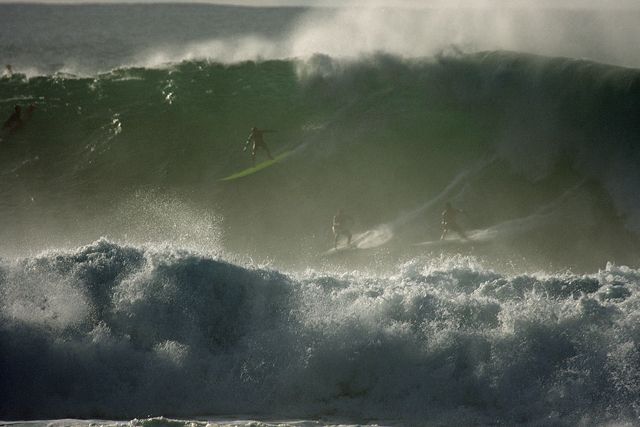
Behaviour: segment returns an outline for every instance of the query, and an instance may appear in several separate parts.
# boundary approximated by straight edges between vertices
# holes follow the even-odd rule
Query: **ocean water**
[[[640,56],[636,47],[640,11],[632,10],[449,7],[424,10],[366,8],[249,8],[207,5],[0,5],[0,64],[12,64],[0,81],[0,110],[8,117],[16,105],[37,107],[19,130],[0,134],[0,417],[9,425],[259,426],[372,425],[637,425],[640,415],[640,240],[640,170]],[[243,145],[252,126],[276,130],[265,137],[273,154],[293,151],[284,160],[255,174],[229,182],[221,179],[252,165]],[[459,218],[471,241],[440,240],[440,215],[447,201],[466,212]],[[341,208],[352,217],[353,247],[333,252],[332,217]]]

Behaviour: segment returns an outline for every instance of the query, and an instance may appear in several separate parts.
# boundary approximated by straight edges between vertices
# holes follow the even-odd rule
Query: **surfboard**
[[[221,179],[218,181],[229,181],[237,179],[248,176],[267,168],[280,161],[288,156],[293,153],[293,149],[282,153],[275,157],[274,159],[265,161],[255,166],[241,171]]]
[[[358,247],[352,243],[352,244],[344,246],[341,246],[337,248],[332,248],[322,254],[324,256],[329,256],[345,252],[358,250]]]

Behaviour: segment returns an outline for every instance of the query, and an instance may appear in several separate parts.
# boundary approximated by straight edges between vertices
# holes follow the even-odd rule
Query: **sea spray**
[[[467,422],[495,419],[507,422],[601,422],[637,416],[638,324],[638,270],[610,265],[594,275],[550,274],[505,275],[485,268],[472,258],[414,259],[389,276],[316,272],[289,274],[239,266],[188,252],[119,245],[103,240],[70,252],[44,253],[37,257],[2,263],[2,323],[2,418],[65,417],[132,417],[142,414],[199,414],[250,413],[303,417],[316,413],[333,414],[350,418],[455,419],[463,407]]]
[[[357,8],[243,8],[209,5],[0,5],[0,64],[11,64],[0,79],[0,108],[7,118],[16,104],[30,108],[21,130],[0,132],[0,419],[48,419],[52,425],[328,425],[343,424],[410,425],[633,425],[638,420],[638,270],[640,216],[637,204],[640,79],[637,66],[637,7],[613,11],[591,5],[561,10],[538,4],[504,9],[464,2],[421,9]],[[255,174],[228,182],[219,179],[250,167],[250,155],[242,147],[252,126],[276,130],[265,139],[273,154],[292,154]],[[332,251],[331,218],[339,208],[350,216],[355,249]],[[471,238],[440,241],[440,216],[446,202],[465,212],[457,221]]]

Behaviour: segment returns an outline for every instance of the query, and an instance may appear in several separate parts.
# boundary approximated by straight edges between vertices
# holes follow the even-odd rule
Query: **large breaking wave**
[[[472,213],[465,227],[483,229],[534,215],[546,206],[556,206],[555,221],[560,232],[546,229],[544,247],[539,246],[540,226],[532,237],[517,242],[537,247],[530,255],[549,254],[548,261],[572,253],[566,263],[601,267],[608,259],[629,262],[636,248],[632,234],[640,230],[640,207],[633,195],[640,181],[636,143],[640,134],[640,74],[635,70],[564,58],[550,58],[505,52],[486,53],[408,60],[382,55],[342,61],[319,55],[306,60],[278,60],[225,65],[213,62],[185,62],[161,69],[124,68],[89,79],[60,75],[27,79],[18,75],[0,82],[4,105],[36,103],[37,110],[21,131],[4,136],[0,191],[7,226],[1,232],[6,251],[13,247],[72,246],[108,235],[121,240],[143,234],[183,241],[202,239],[208,228],[216,251],[222,241],[235,252],[307,261],[310,255],[330,244],[328,221],[338,207],[346,208],[357,220],[356,230],[361,232],[392,223],[394,241],[409,244],[437,237],[438,212],[447,199]],[[247,153],[240,150],[251,126],[277,129],[267,140],[273,151],[296,150],[287,160],[261,173],[232,183],[217,180],[250,165]],[[567,252],[567,242],[586,241]],[[138,218],[148,218],[158,227],[148,227]]]
[[[15,75],[0,80],[0,104],[8,116],[14,104],[35,104],[36,110],[18,132],[1,134],[0,176],[0,418],[74,417],[113,418],[234,414],[313,418],[334,415],[348,420],[399,419],[411,424],[535,423],[576,425],[638,420],[638,279],[637,263],[640,208],[637,201],[640,124],[640,75],[639,70],[568,58],[499,51],[463,54],[454,49],[431,58],[370,53],[343,58],[327,56],[237,62],[237,57],[176,62],[155,67],[119,66],[106,73]],[[242,147],[251,126],[275,129],[266,140],[274,153],[294,150],[285,160],[252,176],[226,183],[219,179],[251,165]],[[461,221],[474,242],[439,244],[439,213],[447,200],[468,213]],[[339,207],[352,215],[356,250],[332,253],[331,218]],[[155,61],[183,59],[180,52]]]
[[[120,418],[144,415],[265,414],[290,417],[339,416],[354,420],[378,418],[465,424],[491,422],[573,425],[637,419],[639,386],[639,270],[611,265],[592,275],[501,274],[485,268],[471,258],[412,259],[390,275],[328,274],[313,270],[291,275],[260,268],[244,268],[191,252],[124,246],[101,240],[71,252],[49,252],[30,258],[2,262],[0,280],[1,416],[5,418],[68,417]]]

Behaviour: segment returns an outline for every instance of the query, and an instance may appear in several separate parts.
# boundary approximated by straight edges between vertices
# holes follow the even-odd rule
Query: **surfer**
[[[442,213],[442,222],[441,220],[442,231],[441,240],[444,240],[446,236],[449,231],[453,231],[457,233],[463,240],[469,240],[462,229],[457,222],[456,218],[458,214],[463,213],[465,211],[452,207],[451,202],[446,202],[445,209]]]
[[[333,218],[332,228],[334,235],[334,249],[337,249],[338,240],[340,236],[345,236],[347,239],[347,245],[348,247],[351,243],[352,234],[347,227],[346,223],[352,221],[352,218],[347,215],[343,213],[342,209],[339,209],[336,214]]]
[[[251,152],[253,165],[255,166],[255,161],[256,151],[258,147],[259,147],[265,150],[269,158],[269,159],[273,160],[273,158],[268,147],[265,142],[263,136],[264,133],[268,133],[275,132],[275,130],[262,129],[262,130],[254,126],[251,130],[251,132],[245,144],[245,151],[249,143],[252,143],[252,150]]]
[[[36,109],[36,107],[34,103],[32,103],[27,107],[25,117],[25,121],[27,121],[31,118],[33,114]]]
[[[2,129],[6,129],[11,132],[19,128],[23,123],[21,116],[21,108],[18,104],[14,107],[14,111],[11,115],[5,122]]]

